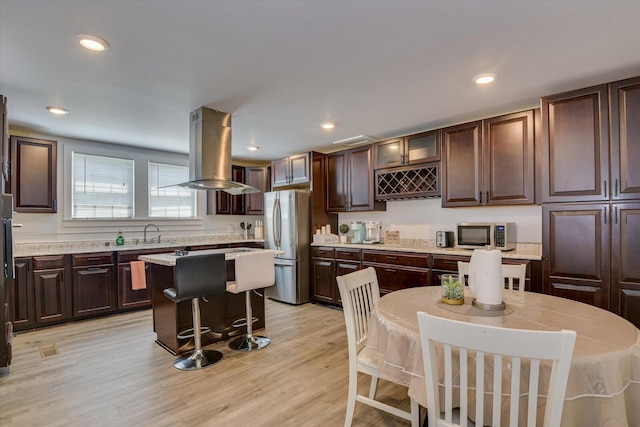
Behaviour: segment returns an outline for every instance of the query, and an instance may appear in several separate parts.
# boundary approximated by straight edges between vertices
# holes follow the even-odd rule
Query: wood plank
[[[266,300],[266,329],[259,332],[272,338],[272,344],[263,350],[253,353],[239,353],[228,350],[226,341],[206,347],[224,352],[224,358],[219,364],[201,371],[183,372],[172,367],[174,357],[155,343],[151,309],[76,322],[18,334],[13,341],[13,360],[9,374],[0,376],[0,423],[3,427],[31,425],[64,426],[74,425],[235,426],[338,426],[344,423],[348,384],[348,360],[346,334],[341,310],[314,304],[295,306]],[[408,422],[357,403],[353,426],[408,426]],[[406,388],[380,380],[378,395],[384,402],[409,410]],[[39,347],[46,344],[56,344],[60,355],[41,358]],[[360,383],[360,393],[367,394],[368,380],[363,377]]]

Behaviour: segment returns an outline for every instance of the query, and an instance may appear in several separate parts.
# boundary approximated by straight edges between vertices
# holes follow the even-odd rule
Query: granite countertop
[[[261,239],[244,239],[239,235],[211,235],[207,236],[197,236],[167,237],[163,239],[162,243],[146,244],[138,244],[127,242],[122,246],[117,246],[113,241],[99,240],[58,241],[54,242],[42,242],[14,243],[14,256],[18,257],[52,255],[71,254],[82,253],[145,250],[152,249],[162,249],[179,247],[203,245],[233,243],[246,243],[265,242]]]
[[[455,248],[439,248],[435,246],[435,240],[425,240],[401,239],[399,245],[390,245],[382,243],[378,244],[331,243],[312,243],[311,246],[318,247],[351,248],[360,249],[404,252],[413,253],[423,253],[443,255],[472,256],[473,250]],[[541,244],[535,243],[517,243],[514,250],[502,252],[502,258],[537,260],[542,260],[542,248]]]
[[[230,260],[236,257],[240,253],[258,250],[262,249],[242,248],[226,248],[224,249],[213,249],[207,250],[191,251],[182,255],[178,255],[174,253],[166,253],[158,254],[140,255],[138,259],[149,263],[167,266],[175,266],[177,257],[185,257],[197,255],[207,255],[225,253],[225,260]]]

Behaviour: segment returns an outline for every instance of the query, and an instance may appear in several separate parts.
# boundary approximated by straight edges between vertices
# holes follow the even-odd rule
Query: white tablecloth
[[[426,400],[422,354],[416,312],[423,311],[440,317],[481,324],[509,328],[536,330],[576,330],[577,336],[565,399],[562,426],[640,426],[640,331],[631,323],[612,313],[589,305],[566,299],[542,294],[505,290],[503,298],[508,307],[514,309],[512,313],[504,316],[490,317],[474,316],[453,312],[439,306],[440,286],[407,289],[390,293],[381,298],[372,316],[367,345],[376,351],[382,378],[408,386],[410,396],[426,407]],[[471,304],[472,295],[465,295],[465,304]]]

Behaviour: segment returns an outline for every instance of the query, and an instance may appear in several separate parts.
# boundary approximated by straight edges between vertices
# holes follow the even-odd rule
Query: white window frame
[[[198,211],[197,208],[197,195],[195,190],[177,186],[165,187],[168,185],[189,181],[189,171],[188,167],[174,164],[152,161],[148,161],[147,165],[148,181],[147,179],[148,203],[147,215],[149,219],[157,220],[164,219],[190,219],[197,218]],[[191,199],[190,207],[191,215],[189,216],[173,215],[154,215],[151,211],[155,208],[152,204],[152,198],[159,193],[163,193],[167,195],[174,192],[176,197],[184,197],[189,196]],[[180,168],[182,172],[186,172],[183,177],[179,177],[173,180],[169,179],[161,182],[160,172],[162,168],[171,169],[176,169]],[[158,167],[158,172],[156,184],[151,182],[152,167]],[[176,206],[177,211],[180,212],[184,209],[182,206]],[[165,209],[169,206],[166,204]]]

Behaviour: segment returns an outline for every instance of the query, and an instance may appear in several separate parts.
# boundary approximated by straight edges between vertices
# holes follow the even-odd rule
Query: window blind
[[[161,188],[162,187],[189,181],[189,171],[188,167],[149,162],[148,175],[149,182],[148,186],[149,192],[149,217],[158,218],[194,218],[196,214],[196,197],[195,190],[176,186]]]

